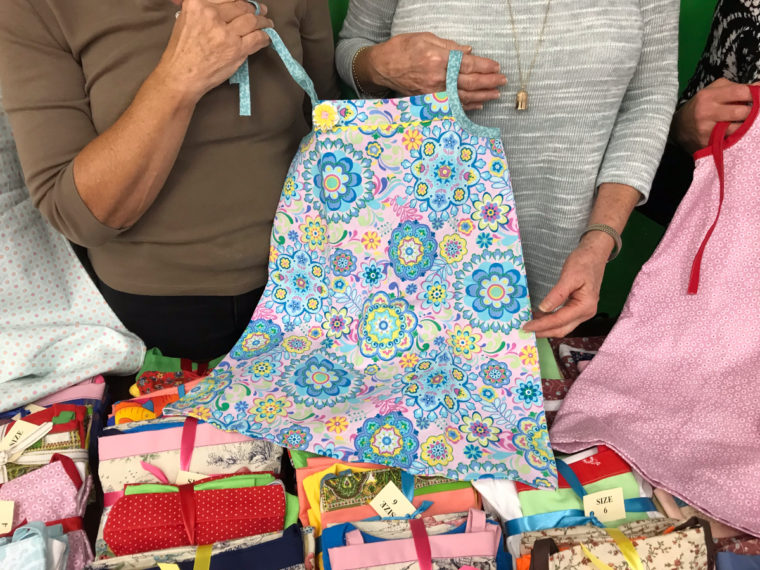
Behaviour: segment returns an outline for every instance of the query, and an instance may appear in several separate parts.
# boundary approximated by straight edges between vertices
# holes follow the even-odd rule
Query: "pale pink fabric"
[[[760,89],[755,88],[752,114],[740,131],[725,141],[725,197],[717,226],[704,252],[698,294],[687,295],[692,261],[716,216],[719,199],[719,182],[715,162],[709,151],[700,152],[692,185],[657,250],[638,275],[621,317],[597,355],[571,389],[550,433],[553,447],[567,453],[602,443],[612,447],[657,487],[663,488],[719,521],[760,536],[760,120],[755,121],[760,103]]]

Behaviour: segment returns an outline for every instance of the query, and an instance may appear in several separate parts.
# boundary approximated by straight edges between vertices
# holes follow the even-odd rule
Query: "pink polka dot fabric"
[[[144,346],[136,336],[128,332],[109,308],[82,267],[67,241],[47,223],[33,206],[24,181],[7,118],[0,99],[0,300],[0,411],[16,408],[101,373],[129,374],[138,370],[143,360]]]
[[[92,479],[88,476],[83,480],[73,481],[70,473],[61,461],[53,460],[48,465],[5,483],[0,486],[0,500],[14,501],[14,527],[21,525],[24,521],[48,523],[83,516],[85,511],[87,500],[92,487]],[[69,548],[67,570],[79,570],[94,558],[85,530],[79,529],[67,533]],[[70,469],[76,470],[72,462]]]
[[[602,443],[612,447],[650,481],[718,520],[760,537],[760,317],[760,160],[760,120],[755,120],[760,106],[760,89],[755,89],[752,115],[739,132],[724,141],[725,196],[718,222],[705,250],[697,295],[686,294],[693,260],[717,214],[720,188],[714,156],[708,151],[699,153],[694,181],[656,252],[640,271],[620,319],[594,359],[570,390],[550,432],[552,446],[567,453]]]

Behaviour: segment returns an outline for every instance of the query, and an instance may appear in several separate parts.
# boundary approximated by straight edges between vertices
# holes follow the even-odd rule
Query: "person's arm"
[[[707,146],[713,129],[718,122],[731,122],[725,134],[731,135],[740,127],[742,123],[749,115],[751,109],[749,105],[752,101],[751,89],[747,85],[736,83],[724,78],[720,78],[699,91],[692,97],[675,113],[671,130],[671,139],[687,152],[692,153]]]
[[[355,55],[360,49],[377,45],[390,39],[393,19],[397,4],[397,0],[350,0],[348,11],[339,35],[339,41],[336,47],[336,66],[341,79],[355,90],[359,96],[367,96],[358,87],[355,82],[352,69]],[[369,88],[369,84],[361,87]]]
[[[690,154],[708,145],[711,132],[718,122],[731,122],[726,135],[733,134],[750,113],[751,92],[743,82],[751,82],[760,79],[760,59],[757,59],[759,30],[747,29],[741,22],[748,21],[741,17],[736,4],[728,2],[718,2],[712,21],[710,36],[696,69],[684,91],[671,127],[671,140]]]
[[[0,9],[0,77],[3,85],[4,99],[31,194],[35,203],[52,224],[72,241],[90,247],[104,243],[134,224],[154,201],[172,167],[197,101],[209,90],[228,78],[247,56],[268,44],[268,37],[259,29],[272,24],[267,18],[255,16],[250,4],[243,2],[221,4],[221,0],[185,0],[161,61],[140,88],[128,109],[109,129],[98,135],[93,124],[85,87],[83,72],[61,37],[55,35],[56,26],[52,14],[41,15],[25,0],[7,0]]]
[[[583,322],[595,316],[606,264],[615,246],[613,238],[602,231],[589,231],[582,238],[579,244],[571,253],[565,262],[557,284],[540,303],[536,317],[523,328],[527,331],[534,332],[538,337],[560,338],[565,336]],[[641,198],[641,194],[630,186],[611,183],[605,183],[600,186],[588,224],[602,224],[610,226],[620,234],[623,230],[632,211]]]
[[[677,68],[678,0],[642,0],[641,6],[644,29],[643,45],[638,66],[623,98],[597,180],[598,191],[589,223],[609,225],[621,234],[635,204],[647,197],[664,148],[676,100],[678,84]],[[605,266],[614,244],[611,238],[602,232],[594,231],[586,234],[565,262],[558,283],[540,303],[537,317],[525,326],[525,330],[534,332],[540,337],[562,337],[595,315]]]
[[[472,48],[427,32],[405,34],[389,37],[396,4],[396,0],[352,0],[337,49],[338,70],[344,80],[354,87],[360,96],[370,97],[390,91],[404,95],[428,94],[445,90],[448,57],[451,50],[459,50],[464,52],[458,84],[460,98],[465,110],[480,109],[486,102],[499,98],[498,88],[507,83],[506,77],[499,72],[499,65],[496,61],[471,54]]]

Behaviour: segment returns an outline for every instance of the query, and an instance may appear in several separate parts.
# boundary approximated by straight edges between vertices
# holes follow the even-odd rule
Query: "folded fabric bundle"
[[[532,552],[537,542],[547,539],[551,539],[559,550],[566,550],[588,542],[605,542],[613,540],[605,528],[587,524],[587,525],[531,531],[526,532],[516,537],[509,536],[507,548],[514,558],[516,570],[527,570],[531,567]],[[630,539],[640,539],[660,535],[684,522],[679,520],[666,518],[659,518],[632,522],[619,526],[618,530]],[[518,540],[513,542],[513,537]]]
[[[129,391],[133,398],[153,393],[160,390],[180,386],[192,381],[198,380],[206,376],[213,367],[220,362],[221,357],[209,362],[194,362],[189,359],[165,357],[158,348],[152,348],[147,351],[143,366],[137,376],[135,384],[131,386]]]
[[[76,461],[86,465],[88,455],[86,446],[91,417],[91,407],[81,405],[63,404],[53,404],[52,406],[27,415],[20,422],[10,421],[0,427],[0,434],[6,453],[0,455],[0,482],[13,479],[40,468],[49,463],[52,456],[57,453],[65,455]]]
[[[322,559],[325,570],[351,570],[363,568],[394,570],[405,568],[414,568],[419,560],[420,566],[440,570],[470,566],[485,570],[495,570],[506,563],[501,540],[501,530],[498,524],[487,519],[483,511],[471,509],[466,517],[449,519],[448,524],[439,525],[435,517],[416,519],[400,519],[338,525],[325,530],[322,540]]]
[[[560,469],[559,488],[555,491],[537,489],[518,483],[486,479],[473,482],[474,486],[481,494],[485,503],[507,523],[508,535],[515,535],[526,531],[582,524],[590,520],[584,516],[583,498],[584,494],[621,488],[626,502],[626,519],[608,522],[608,526],[615,526],[629,522],[661,516],[651,500],[652,488],[619,456],[608,447],[600,446],[565,458],[558,462]]]
[[[183,358],[170,357],[163,355],[159,348],[154,347],[147,350],[145,356],[142,366],[137,375],[138,379],[145,374],[154,372],[167,373],[173,373],[186,372],[196,375],[200,377],[204,376],[222,360],[222,357],[206,362],[198,362]]]
[[[372,468],[361,467],[356,468],[351,464],[343,464],[337,462],[304,478],[302,484],[304,493],[301,498],[308,504],[307,516],[308,524],[314,527],[317,537],[323,527],[333,524],[356,521],[377,516],[377,512],[368,504],[389,482],[393,482],[407,497],[415,507],[421,507],[425,503],[425,515],[433,515],[454,512],[466,512],[472,508],[480,508],[479,496],[470,483],[463,481],[454,481],[439,477],[416,477],[397,469],[390,469],[380,466]]]
[[[99,375],[92,378],[87,379],[79,383],[49,395],[34,402],[37,406],[50,406],[57,403],[66,403],[77,400],[85,400],[95,402],[99,402],[103,400],[106,390],[106,384],[103,376]]]
[[[41,523],[31,523],[17,528],[11,538],[0,538],[0,568],[14,568],[26,570],[63,570],[67,568],[68,548],[68,539],[63,533],[62,525],[47,526]]]
[[[82,568],[92,557],[92,551],[82,525],[82,519],[92,484],[91,478],[83,474],[69,457],[55,454],[48,465],[8,482],[0,485],[0,500],[13,501],[15,505],[13,524],[14,528],[21,525],[26,521],[61,524],[68,538],[69,550],[67,566],[69,570]]]
[[[213,475],[232,474],[244,469],[251,472],[264,472],[279,473],[282,454],[281,448],[263,440],[255,440],[234,432],[226,432],[192,419],[180,419],[181,426],[169,418],[163,418],[150,424],[159,429],[127,433],[117,432],[113,435],[104,436],[99,439],[100,462],[98,471],[105,498],[105,506],[96,543],[96,554],[97,558],[114,555],[103,540],[103,530],[109,515],[111,506],[117,501],[126,485],[162,482],[176,483],[181,471],[198,475]],[[161,478],[157,478],[156,473],[161,473]]]
[[[715,566],[715,556],[714,547],[707,522],[694,518],[657,536],[631,539],[618,529],[606,529],[609,536],[607,540],[590,540],[566,550],[558,550],[554,539],[543,539],[535,543],[530,564],[531,570],[597,570],[601,568],[609,568],[613,570],[628,570],[632,568],[644,568],[653,569],[678,568],[682,570],[712,570]]]
[[[158,549],[203,544],[283,530],[297,521],[297,499],[285,492],[284,485],[270,474],[245,474],[218,477],[178,486],[149,484],[127,486],[123,496],[115,503],[105,524],[103,538],[116,556]]]

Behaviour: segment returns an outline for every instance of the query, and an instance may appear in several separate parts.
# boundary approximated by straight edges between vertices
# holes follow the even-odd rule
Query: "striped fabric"
[[[473,47],[473,53],[497,60],[510,81],[499,100],[470,115],[475,122],[501,128],[514,187],[532,302],[537,305],[556,283],[565,259],[575,246],[587,222],[598,185],[605,182],[625,183],[637,189],[646,198],[664,146],[677,95],[677,56],[678,0],[553,0],[542,47],[529,86],[529,110],[520,112],[513,109],[519,80],[507,0],[352,0],[337,50],[338,69],[343,79],[352,84],[351,63],[356,50],[401,33],[426,31]],[[546,5],[545,0],[512,0],[524,67],[528,65],[535,48]]]

